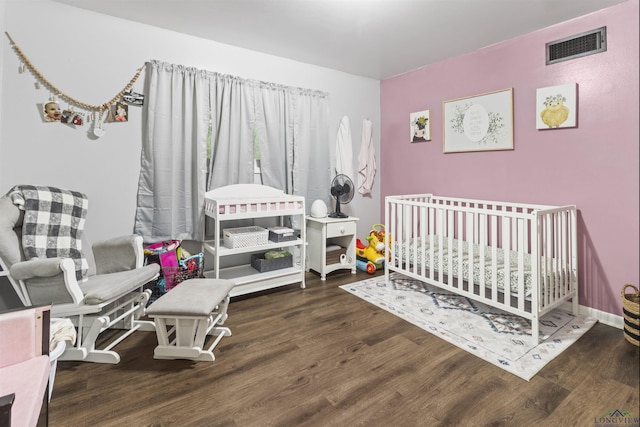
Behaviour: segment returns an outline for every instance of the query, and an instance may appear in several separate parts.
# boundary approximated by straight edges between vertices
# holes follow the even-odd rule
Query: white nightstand
[[[339,218],[316,218],[307,216],[307,250],[308,260],[307,267],[321,274],[321,280],[326,280],[326,274],[339,269],[351,269],[352,274],[356,274],[356,222],[360,219],[355,217]],[[337,252],[326,249],[334,248],[339,245],[338,254],[342,252],[343,256],[336,256]]]

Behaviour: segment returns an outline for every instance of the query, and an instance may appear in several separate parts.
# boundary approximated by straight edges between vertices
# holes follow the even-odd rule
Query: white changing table
[[[213,258],[212,270],[205,264],[205,277],[210,278],[232,280],[237,284],[230,293],[231,297],[260,291],[299,282],[301,288],[305,288],[305,249],[306,235],[305,212],[305,199],[301,196],[289,195],[278,189],[272,187],[254,184],[236,184],[219,188],[205,193],[205,215],[214,220],[213,230],[207,230],[206,234],[214,239],[203,241],[203,253],[209,253]],[[266,218],[276,218],[280,226],[287,217],[295,217],[299,228],[299,236],[294,240],[279,243],[270,241],[265,244],[245,247],[231,248],[225,247],[222,232],[226,228],[225,223],[232,220]],[[236,265],[222,268],[221,263],[222,259],[233,255],[258,253],[282,248],[294,254],[294,266],[260,273],[249,264]]]

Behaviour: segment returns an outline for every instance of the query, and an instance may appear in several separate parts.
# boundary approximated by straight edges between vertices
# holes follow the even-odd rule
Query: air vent
[[[600,28],[554,41],[546,44],[546,64],[548,65],[597,53],[606,51],[606,26]]]

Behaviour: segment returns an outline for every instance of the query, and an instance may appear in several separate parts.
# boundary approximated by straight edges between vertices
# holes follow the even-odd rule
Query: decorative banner
[[[47,87],[53,95],[51,99],[46,101],[42,105],[42,117],[44,122],[55,122],[69,124],[78,126],[84,123],[84,114],[77,113],[71,108],[66,109],[63,120],[63,112],[55,96],[63,99],[67,102],[91,113],[91,118],[94,122],[93,134],[98,137],[104,135],[103,118],[103,112],[109,112],[114,121],[124,122],[128,121],[128,113],[127,102],[136,105],[143,105],[144,96],[138,93],[132,92],[133,86],[141,74],[143,67],[139,68],[128,84],[110,100],[100,105],[88,104],[70,96],[60,90],[50,82],[40,73],[16,44],[9,34],[5,32],[13,49],[22,62],[18,72],[23,73],[27,67],[37,79],[35,85],[38,90],[41,84]]]

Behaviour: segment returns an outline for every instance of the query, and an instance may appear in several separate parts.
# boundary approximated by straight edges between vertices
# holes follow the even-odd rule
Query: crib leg
[[[578,297],[576,296],[575,295],[572,299],[572,314],[576,316],[579,314],[579,310]]]
[[[539,320],[537,316],[535,316],[532,320],[532,341],[536,346],[539,342]]]

